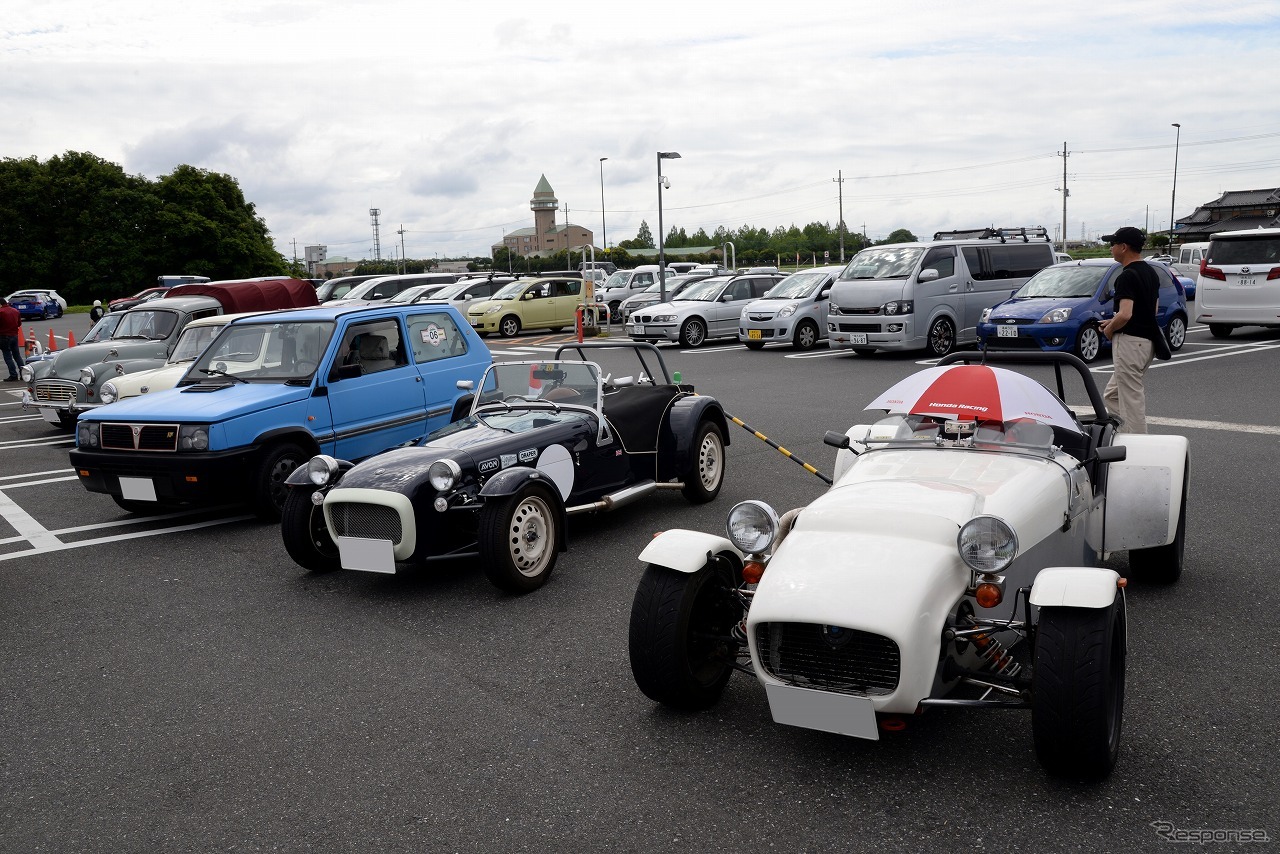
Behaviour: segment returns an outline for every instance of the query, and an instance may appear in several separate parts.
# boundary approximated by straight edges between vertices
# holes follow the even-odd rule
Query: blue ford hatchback
[[[1039,271],[1008,299],[982,312],[977,331],[980,347],[1003,350],[1018,349],[1073,352],[1085,362],[1091,362],[1110,350],[1111,343],[1100,332],[1100,323],[1114,314],[1114,282],[1123,265],[1107,259],[1089,259],[1054,265]],[[1181,286],[1165,264],[1149,263],[1160,283],[1158,321],[1173,351],[1179,350],[1185,342],[1188,315],[1185,296]]]

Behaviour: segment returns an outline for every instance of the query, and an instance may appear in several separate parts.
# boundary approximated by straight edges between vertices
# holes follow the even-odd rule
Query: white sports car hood
[[[860,456],[833,488],[800,512],[790,533],[778,547],[757,590],[748,622],[803,622],[846,626],[890,636],[905,647],[916,647],[927,639],[930,650],[919,654],[936,661],[936,639],[948,610],[968,584],[969,572],[959,557],[956,539],[961,526],[975,515],[996,515],[1013,526],[1025,551],[1060,526],[1069,501],[1065,469],[1048,458],[1013,453],[921,448],[875,450]]]

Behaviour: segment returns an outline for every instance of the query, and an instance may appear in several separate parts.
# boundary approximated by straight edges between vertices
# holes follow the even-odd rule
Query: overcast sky
[[[1178,122],[1177,217],[1226,190],[1280,187],[1280,4],[1275,0],[1058,2],[792,2],[767,5],[657,2],[377,2],[48,0],[8,7],[0,21],[0,157],[46,159],[69,150],[90,152],[154,180],[182,163],[232,175],[264,219],[282,255],[321,242],[332,256],[373,257],[370,207],[381,209],[381,255],[398,257],[401,234],[408,258],[485,255],[506,231],[533,225],[529,198],[544,173],[572,221],[601,234],[601,157],[608,243],[632,237],[643,219],[657,232],[657,150],[680,152],[682,160],[665,161],[664,222],[687,230],[837,223],[841,171],[845,222],[876,240],[901,227],[917,234],[986,225],[1061,225],[1065,141],[1068,237],[1093,236],[1124,224],[1168,228]]]

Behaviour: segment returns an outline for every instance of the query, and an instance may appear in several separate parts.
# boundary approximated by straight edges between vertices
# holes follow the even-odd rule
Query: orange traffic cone
[[[46,351],[51,353],[56,351],[57,347],[53,330],[51,328],[49,331],[49,342],[48,347]]]
[[[21,325],[18,332],[19,345],[24,351],[27,346],[26,340]]]
[[[67,345],[69,348],[76,346],[76,343],[73,331],[69,331],[67,337],[68,341]]]

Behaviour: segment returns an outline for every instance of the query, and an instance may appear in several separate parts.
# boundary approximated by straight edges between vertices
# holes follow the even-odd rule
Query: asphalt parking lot
[[[0,388],[0,847],[4,851],[180,851],[941,850],[1165,850],[1179,832],[1259,831],[1273,842],[1280,834],[1279,738],[1270,717],[1280,680],[1273,461],[1280,446],[1280,399],[1269,392],[1280,365],[1280,331],[1247,330],[1220,341],[1193,324],[1183,351],[1148,374],[1150,430],[1190,436],[1192,473],[1185,574],[1176,586],[1130,586],[1128,682],[1121,759],[1111,779],[1090,787],[1045,778],[1034,759],[1026,712],[933,711],[877,743],[773,725],[760,686],[736,674],[719,706],[689,716],[658,709],[635,688],[627,661],[627,619],[641,565],[635,557],[654,532],[676,526],[718,531],[735,501],[759,497],[782,511],[814,499],[826,485],[744,431],[732,433],[725,487],[717,501],[696,508],[666,493],[606,515],[571,519],[568,549],[545,588],[521,598],[499,593],[467,562],[392,576],[306,573],[286,556],[278,531],[228,507],[137,520],[79,486],[67,462],[68,437],[19,407],[20,387]],[[712,344],[696,351],[662,347],[667,365],[736,415],[827,473],[835,456],[821,436],[862,420],[862,406],[920,365],[916,358]],[[561,335],[488,341],[499,359],[546,358]],[[1110,371],[1104,360],[1094,368],[1100,386]]]

